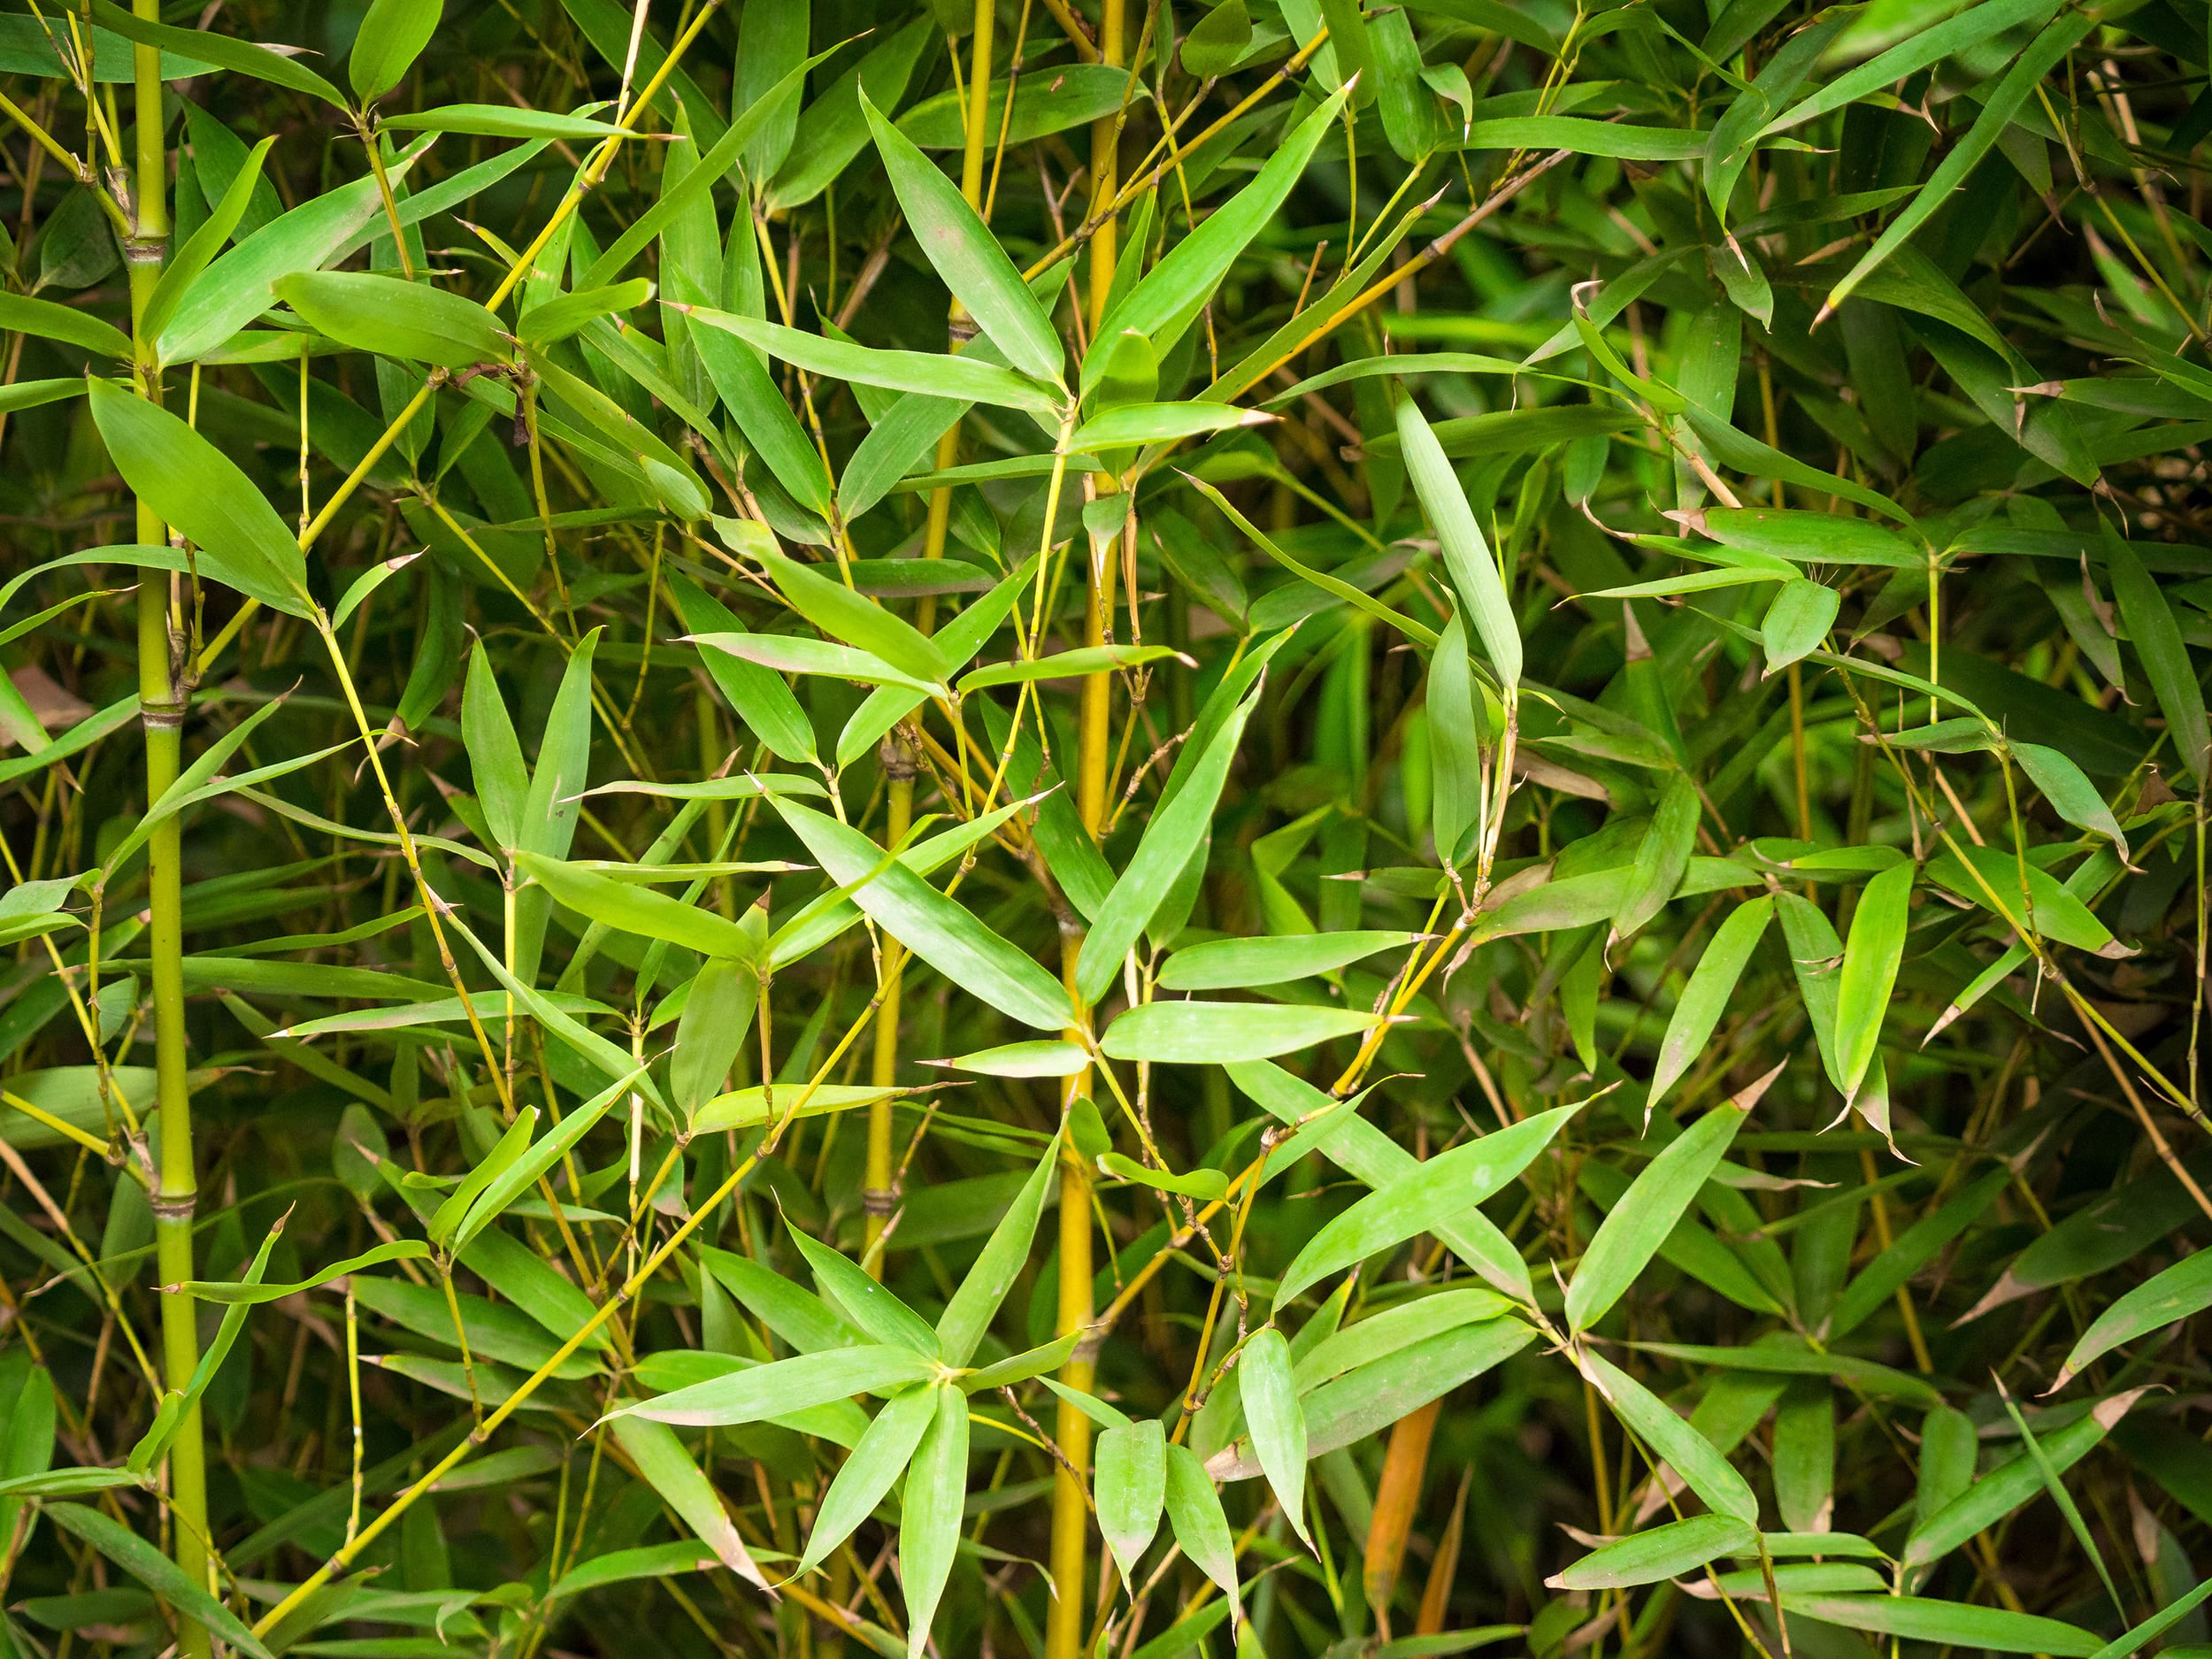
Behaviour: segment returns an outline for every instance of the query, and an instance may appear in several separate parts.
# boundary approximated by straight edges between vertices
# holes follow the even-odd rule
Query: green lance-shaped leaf
[[[1118,977],[1123,963],[1187,864],[1191,851],[1210,826],[1247,723],[1258,698],[1256,691],[1221,723],[1195,767],[1167,803],[1153,813],[1130,864],[1116,882],[1081,948],[1076,972],[1076,994],[1087,1003],[1096,1004]]]
[[[2212,743],[2203,695],[2172,607],[2130,542],[2108,530],[2102,543],[2117,605],[2167,723],[2178,757],[2202,790],[2206,783]]]
[[[1765,932],[1773,913],[1773,900],[1762,895],[1740,904],[1716,931],[1679,997],[1663,1039],[1647,1100],[1647,1113],[1655,1109],[1702,1052],[1728,1008],[1744,969]]]
[[[1482,810],[1481,726],[1478,725],[1479,703],[1475,693],[1465,630],[1459,611],[1455,609],[1432,654],[1426,689],[1426,704],[1431,757],[1432,838],[1439,860],[1451,864]]]
[[[1884,1017],[1902,958],[1915,870],[1910,863],[1901,863],[1878,873],[1866,884],[1852,918],[1837,988],[1836,1018],[1839,1085],[1847,1096],[1856,1092],[1876,1053]]]
[[[244,218],[260,182],[264,163],[275,138],[264,138],[251,150],[206,219],[165,267],[139,322],[141,337],[157,340],[172,319],[185,293],[227,242]]]
[[[673,1104],[687,1123],[696,1118],[702,1108],[721,1093],[729,1071],[749,1038],[762,983],[757,964],[766,957],[765,910],[755,905],[738,926],[755,934],[758,955],[749,964],[719,956],[710,959],[690,982],[678,1025],[669,1072]]]
[[[677,1389],[649,1400],[631,1402],[608,1415],[616,1421],[634,1417],[677,1425],[715,1426],[751,1423],[864,1393],[888,1394],[909,1384],[932,1379],[938,1372],[938,1362],[909,1348],[864,1344],[802,1355]]]
[[[700,654],[710,675],[749,731],[780,759],[791,764],[811,763],[815,758],[814,733],[810,721],[788,687],[775,672],[722,650],[703,646]],[[695,635],[744,632],[743,626],[733,613],[680,572],[671,572],[667,581],[686,630]]]
[[[600,629],[594,628],[583,635],[569,658],[546,719],[518,826],[516,849],[553,859],[565,859],[580,818],[580,798],[586,786],[590,756],[592,670]],[[551,908],[550,895],[541,887],[517,895],[512,962],[516,978],[534,985]]]
[[[476,795],[488,826],[502,850],[511,850],[519,844],[523,813],[529,789],[528,772],[517,734],[480,640],[472,641],[461,710],[462,732]]]
[[[879,1342],[906,1348],[933,1359],[941,1356],[939,1339],[930,1326],[891,1290],[868,1275],[845,1256],[795,1228],[791,1238],[808,1264],[823,1295],[855,1325]]]
[[[1617,1540],[1602,1547],[1545,1581],[1550,1587],[1579,1592],[1631,1587],[1681,1576],[1722,1555],[1746,1553],[1755,1545],[1755,1529],[1732,1516],[1710,1514],[1694,1517]]]
[[[299,545],[253,482],[205,438],[173,413],[96,378],[88,386],[92,415],[119,473],[140,499],[200,549],[199,572],[288,615],[306,618],[315,614]]]
[[[51,1471],[56,1445],[55,1424],[58,1399],[51,1375],[43,1366],[33,1364],[21,1373],[11,1388],[0,1391],[0,1404],[5,1404],[5,1417],[0,1417],[0,1523],[9,1538],[17,1540],[19,1522],[23,1525],[22,1540],[27,1541],[32,1524],[22,1521],[25,1498],[34,1494],[30,1488]],[[122,1478],[134,1483],[141,1478],[127,1470],[119,1472]]]
[[[269,1650],[235,1616],[151,1544],[99,1511],[73,1503],[49,1502],[41,1507],[46,1517],[142,1583],[173,1610],[204,1626],[211,1634],[255,1659],[270,1659]]]
[[[756,970],[764,964],[765,940],[740,923],[644,885],[613,879],[559,859],[524,852],[517,854],[517,868],[546,889],[562,905],[616,929],[676,944],[708,956],[726,959]]]
[[[959,987],[1024,1024],[1045,1030],[1060,1030],[1073,1022],[1064,988],[1034,962],[859,832],[811,810],[772,796],[771,803],[833,881],[865,913],[908,949]]]
[[[2080,828],[2109,839],[2124,862],[2129,856],[2127,840],[2111,808],[2078,764],[2062,751],[2047,745],[2014,740],[2007,747],[2022,769],[2061,818]]]
[[[824,1301],[749,1257],[706,1246],[702,1252],[703,1264],[726,1290],[780,1340],[802,1354],[861,1345],[862,1334]]]
[[[1826,914],[1810,901],[1794,893],[1781,893],[1774,897],[1801,995],[1826,1073],[1840,1092],[1843,1088],[1837,1018],[1839,971],[1843,946]]]
[[[634,310],[652,298],[653,284],[646,278],[636,278],[615,284],[560,296],[534,304],[523,317],[518,326],[524,344],[537,349],[560,342],[601,319]]]
[[[763,1589],[768,1585],[736,1530],[714,1488],[672,1430],[662,1423],[624,1416],[611,1424],[616,1438],[647,1482],[725,1565]]]
[[[934,1387],[935,1412],[915,1453],[903,1492],[899,1541],[899,1571],[909,1618],[908,1659],[919,1659],[929,1641],[930,1627],[948,1579],[958,1546],[965,1494],[970,1420],[966,1395],[955,1386],[942,1383]]]
[[[1170,647],[1117,645],[1079,648],[1039,657],[1017,660],[979,667],[962,676],[957,688],[963,695],[975,690],[1040,680],[1077,677],[1146,664],[1168,657],[1180,657],[1187,666],[1191,659]]]
[[[1002,1045],[926,1064],[997,1077],[1062,1078],[1076,1075],[1091,1063],[1089,1052],[1080,1044],[1063,1040],[1041,1040]]]
[[[867,652],[925,684],[940,684],[950,679],[955,667],[937,644],[881,604],[763,545],[748,549],[768,572],[794,609],[831,637]]]
[[[539,1113],[535,1105],[524,1106],[496,1144],[442,1202],[425,1228],[433,1242],[444,1247],[462,1223],[476,1199],[528,1149]]]
[[[1517,622],[1497,563],[1482,534],[1467,496],[1426,419],[1411,397],[1403,397],[1397,407],[1397,426],[1406,466],[1424,510],[1437,534],[1452,583],[1502,686],[1509,691],[1517,687],[1523,667],[1523,651]]]
[[[1729,1102],[1714,1107],[1655,1157],[1605,1218],[1578,1264],[1564,1301],[1568,1325],[1576,1332],[1586,1330],[1605,1316],[1638,1278],[1714,1172],[1740,1125],[1781,1068],[1778,1066]]]
[[[1294,1363],[1286,1340],[1271,1325],[1256,1333],[1246,1345],[1238,1364],[1240,1392],[1255,1454],[1286,1517],[1302,1540],[1311,1542],[1302,1515],[1307,1459],[1307,1429],[1297,1395]]]
[[[383,96],[399,83],[432,39],[442,12],[442,0],[373,0],[363,17],[348,62],[348,80],[355,94],[365,104]]]
[[[1340,1102],[1271,1064],[1228,1064],[1231,1080],[1283,1124],[1303,1126],[1286,1151],[1286,1161],[1308,1147],[1317,1149],[1370,1187],[1381,1187],[1417,1171],[1418,1162],[1386,1133],[1357,1114],[1359,1097]],[[1525,1262],[1501,1229],[1478,1210],[1470,1210],[1456,1220],[1438,1225],[1436,1235],[1490,1283],[1525,1303],[1535,1298]]]
[[[178,27],[141,16],[108,0],[92,0],[92,20],[123,37],[200,65],[211,65],[315,97],[342,111],[347,103],[335,87],[294,58],[264,46],[206,30]]]
[[[1115,1059],[1176,1064],[1214,1064],[1263,1060],[1372,1029],[1382,1018],[1357,1010],[1301,1005],[1189,1001],[1153,1002],[1129,1009],[1115,1019],[1100,1043],[1102,1053]]]
[[[2012,1394],[1999,1378],[1997,1392],[2044,1486],[2097,1573],[2115,1609],[2124,1615],[2125,1605],[2090,1529],[2059,1472],[2054,1468],[2037,1435],[2026,1421]]]
[[[1614,914],[1610,940],[1614,941],[1632,937],[1654,918],[1676,893],[1694,851],[1701,803],[1694,783],[1684,773],[1669,773],[1632,864],[1622,899]]]
[[[1149,339],[1156,353],[1164,357],[1218,289],[1234,261],[1273,219],[1338,117],[1347,94],[1339,89],[1309,114],[1270,155],[1249,185],[1209,215],[1110,306],[1093,337],[1095,342],[1112,342],[1132,330]],[[1095,343],[1082,365],[1082,389],[1087,396],[1103,368],[1106,353]]]
[[[1240,988],[1284,983],[1329,973],[1381,951],[1401,948],[1423,936],[1394,930],[1358,930],[1274,938],[1226,939],[1208,941],[1174,952],[1164,965],[1157,982],[1163,989],[1180,991]]]
[[[2103,1310],[2070,1351],[2052,1389],[2062,1387],[2083,1369],[2113,1348],[2199,1313],[2212,1303],[2212,1249],[2196,1252],[2127,1293]]]
[[[797,1118],[810,1118],[853,1109],[911,1092],[907,1090],[872,1086],[823,1084],[810,1088],[795,1082],[772,1087],[754,1087],[715,1094],[700,1108],[690,1126],[696,1135],[766,1125],[795,1111]]]
[[[546,111],[503,104],[462,103],[444,105],[434,109],[385,116],[382,124],[388,129],[501,138],[594,142],[615,136],[622,130],[611,122],[594,119],[581,110],[605,107],[594,103],[570,112]]]
[[[273,294],[317,332],[357,350],[431,364],[457,371],[480,363],[504,364],[514,350],[492,313],[477,303],[429,284],[369,272],[299,272],[275,282]]]
[[[1763,678],[1778,672],[1824,646],[1839,609],[1840,595],[1828,585],[1799,578],[1783,582],[1767,609],[1761,627],[1766,662]]]
[[[253,1303],[242,1298],[227,1306],[213,1339],[201,1353],[191,1376],[181,1389],[172,1388],[165,1394],[152,1422],[127,1455],[127,1466],[136,1474],[147,1475],[165,1452],[192,1404],[204,1395],[242,1333]],[[260,1286],[265,1280],[271,1254],[290,1213],[289,1209],[271,1226],[238,1282],[248,1290]]]
[[[1911,202],[1887,223],[1882,234],[1830,292],[1819,315],[1823,317],[1839,306],[1917,233],[1921,227],[1948,200],[1998,142],[2047,74],[2099,23],[2099,18],[2085,12],[2069,10],[2047,24],[2012,60],[2004,76],[1982,102],[1981,109],[1964,136],[1953,144]]]
[[[1765,122],[1755,135],[1763,138],[1802,124],[1889,87],[1916,72],[2023,22],[2039,22],[2055,9],[2051,0],[1989,0],[1932,27],[1913,31],[1907,38],[1835,79]]]
[[[25,334],[78,347],[94,354],[126,361],[133,355],[130,338],[103,319],[79,307],[23,295],[0,294],[0,330]]]
[[[680,642],[693,644],[744,660],[772,672],[818,675],[880,687],[894,687],[924,695],[942,695],[944,688],[933,681],[918,679],[866,651],[810,635],[741,633],[718,633],[685,635]]]
[[[1978,1432],[1973,1421],[1962,1412],[1947,1406],[1937,1406],[1926,1412],[1922,1419],[1920,1448],[1916,1461],[1914,1517],[1916,1529],[1963,1494],[1974,1482],[1979,1451]]]
[[[533,1142],[487,1183],[451,1235],[449,1248],[457,1253],[562,1161],[642,1075],[642,1066],[635,1075],[619,1080],[566,1114],[548,1135]]]
[[[2130,1659],[2212,1597],[2212,1578],[2206,1579],[2131,1630],[2097,1650],[2091,1659]]]
[[[1037,380],[1057,384],[1064,365],[1064,352],[1048,314],[1030,291],[1003,247],[942,171],[881,115],[863,90],[859,100],[895,196],[924,254],[969,315],[1014,368]]]
[[[1285,1306],[1306,1287],[1372,1255],[1434,1229],[1500,1191],[1544,1150],[1558,1130],[1581,1108],[1579,1102],[1548,1110],[1423,1162],[1412,1172],[1376,1189],[1322,1226],[1285,1271],[1274,1295],[1274,1306]]]
[[[772,357],[808,372],[841,381],[1053,415],[1059,411],[1059,394],[1014,370],[984,362],[975,357],[872,349],[706,307],[677,307],[700,326],[724,330]]]
[[[1158,443],[1175,443],[1188,438],[1222,431],[1269,424],[1279,418],[1265,411],[1237,409],[1220,404],[1149,402],[1125,404],[1102,411],[1083,422],[1067,440],[1069,452],[1097,454]]]
[[[991,1392],[1062,1368],[1085,1335],[1079,1330],[955,1378],[956,1385],[969,1394]]]
[[[2000,1609],[1909,1596],[1870,1595],[1831,1595],[1785,1592],[1781,1601],[1786,1612],[1850,1629],[1963,1650],[2070,1655],[2084,1659],[2099,1652],[2104,1645],[2097,1636],[2078,1626],[2050,1618]]]
[[[915,1386],[887,1399],[841,1467],[823,1498],[795,1578],[812,1570],[868,1519],[905,1470],[923,1436],[938,1415],[937,1391],[930,1386]]]
[[[247,1279],[204,1281],[193,1280],[163,1287],[165,1291],[220,1305],[259,1305],[311,1290],[345,1276],[397,1261],[422,1259],[431,1256],[430,1247],[420,1240],[401,1240],[378,1245],[366,1252],[327,1265],[304,1279],[275,1285]]]
[[[368,227],[385,212],[377,180],[366,176],[311,198],[249,234],[207,265],[180,298],[170,323],[155,342],[157,355],[165,365],[197,361],[216,351],[273,304],[273,285],[285,276],[331,264],[373,233]],[[385,165],[386,180],[396,186],[432,140],[425,138]],[[413,195],[401,204],[402,221],[411,223],[434,208],[440,198],[434,190]],[[296,345],[285,341],[285,361],[296,359]],[[444,205],[457,205],[460,197],[447,197]],[[469,183],[462,174],[448,183]]]
[[[204,749],[150,807],[139,822],[104,852],[101,880],[108,874],[121,869],[159,826],[218,786],[217,780],[232,757],[250,741],[256,730],[282,706],[279,701],[265,703]]]
[[[332,627],[339,628],[388,581],[421,557],[419,552],[393,557],[377,561],[353,580],[331,613]]]
[[[1750,1486],[1701,1432],[1642,1385],[1585,1345],[1576,1349],[1576,1360],[1584,1375],[1608,1402],[1624,1425],[1665,1462],[1712,1511],[1755,1528],[1758,1519],[1758,1502]]]
[[[1897,1236],[1892,1245],[1869,1262],[1842,1290],[1828,1316],[1825,1337],[1832,1341],[1846,1335],[1886,1303],[1920,1268],[1978,1221],[2000,1193],[2009,1186],[2013,1178],[2009,1168],[1999,1167],[1985,1173],[1955,1198]]]
[[[1240,1601],[1234,1542],[1217,1489],[1196,1455],[1188,1447],[1171,1442],[1165,1447],[1164,1495],[1166,1512],[1179,1546],[1201,1571],[1222,1591],[1235,1610]]]
[[[1166,1448],[1163,1425],[1156,1419],[1106,1429],[1098,1440],[1093,1485],[1100,1531],[1120,1571],[1125,1586],[1134,1586],[1137,1564],[1157,1532],[1166,1494]]]
[[[1056,1135],[993,1233],[947,1306],[936,1328],[936,1342],[947,1364],[957,1367],[969,1364],[986,1331],[1025,1264],[1060,1155],[1060,1142]]]
[[[2062,1474],[2093,1449],[2124,1417],[2144,1391],[2138,1389],[2100,1400],[2085,1414],[2039,1440],[2042,1460],[2032,1458],[2024,1450],[1983,1475],[1948,1502],[1916,1521],[1899,1557],[1908,1570],[1928,1566],[2045,1491],[2045,1469]]]

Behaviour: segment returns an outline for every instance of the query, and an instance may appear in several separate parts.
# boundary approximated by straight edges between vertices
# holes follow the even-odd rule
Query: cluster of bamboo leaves
[[[2212,511],[2212,220],[2195,152],[2212,129],[2205,16],[2179,0],[6,0],[0,46],[0,1649],[26,1655],[846,1655],[1384,1656],[2212,1653],[2210,1123],[2202,1110]]]

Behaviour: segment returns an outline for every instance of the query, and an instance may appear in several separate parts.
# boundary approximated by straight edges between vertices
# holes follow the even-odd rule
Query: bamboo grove
[[[21,1655],[1029,1655],[1053,1658],[2212,1654],[2206,854],[2212,319],[2207,18],[2183,0],[924,0],[7,1],[0,61],[0,1645]]]

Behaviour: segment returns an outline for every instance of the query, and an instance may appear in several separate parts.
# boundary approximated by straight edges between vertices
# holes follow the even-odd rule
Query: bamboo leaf
[[[1779,1071],[1778,1067],[1730,1101],[1712,1108],[1655,1157],[1606,1217],[1586,1250],[1568,1286],[1565,1317],[1573,1331],[1585,1331],[1601,1318],[1629,1289],[1717,1167],[1739,1128]]]
[[[1164,1430],[1158,1420],[1148,1420],[1107,1429],[1098,1440],[1094,1484],[1100,1530],[1127,1587],[1137,1585],[1136,1566],[1157,1532],[1166,1498],[1166,1448]]]
[[[862,910],[925,962],[1013,1018],[1037,1028],[1057,1031],[1073,1023],[1065,992],[1042,969],[902,863],[889,857],[864,835],[812,810],[772,797],[772,804],[835,883]]]
[[[618,1407],[608,1416],[616,1422],[635,1417],[655,1423],[707,1426],[746,1424],[865,1393],[887,1394],[934,1376],[937,1361],[905,1347],[862,1345],[807,1355],[758,1366]]]
[[[1573,1591],[1619,1589],[1676,1578],[1724,1555],[1743,1554],[1755,1544],[1756,1535],[1752,1526],[1730,1516],[1714,1514],[1690,1517],[1616,1540],[1600,1548],[1547,1581],[1553,1587]]]
[[[1503,687],[1509,691],[1518,687],[1524,654],[1518,628],[1498,565],[1478,525],[1468,499],[1430,425],[1410,397],[1398,404],[1397,430],[1407,467],[1425,512],[1436,531],[1453,585]]]
[[[901,1476],[937,1416],[939,1389],[917,1385],[893,1394],[878,1412],[862,1438],[844,1461],[823,1497],[803,1554],[793,1576],[803,1576],[814,1569],[869,1518]]]
[[[1355,1010],[1292,1005],[1187,1001],[1152,1002],[1125,1010],[1109,1026],[1101,1044],[1102,1052],[1113,1059],[1188,1064],[1225,1064],[1265,1060],[1335,1039],[1365,1033],[1380,1022],[1379,1017]]]
[[[1302,1509],[1308,1454],[1307,1425],[1297,1398],[1294,1364],[1287,1343],[1279,1331],[1270,1326],[1256,1333],[1242,1349],[1238,1370],[1240,1392],[1256,1456],[1286,1518],[1301,1539],[1311,1543]]]
[[[1425,1161],[1413,1172],[1379,1187],[1320,1228],[1284,1271],[1273,1297],[1276,1307],[1286,1304],[1309,1286],[1419,1233],[1431,1232],[1502,1189],[1539,1156],[1579,1106],[1571,1105],[1546,1111]]]
[[[1730,1006],[1745,967],[1764,934],[1774,911],[1773,899],[1763,895],[1746,901],[1735,909],[1712,936],[1677,1002],[1663,1035],[1647,1100],[1647,1112],[1655,1110],[1678,1081],[1700,1057]]]
[[[949,1574],[959,1540],[967,1473],[970,1417],[965,1395],[958,1388],[941,1383],[930,1391],[935,1399],[935,1412],[915,1452],[904,1491],[899,1534],[899,1571],[909,1617],[908,1659],[918,1659],[926,1646],[929,1629]]]
[[[661,1423],[634,1417],[616,1417],[611,1425],[616,1438],[644,1479],[724,1565],[764,1589],[767,1583],[723,1508],[721,1499],[672,1431]]]
[[[155,404],[95,378],[88,385],[92,415],[118,470],[137,495],[200,549],[200,571],[288,616],[307,618],[315,614],[300,548],[257,489],[233,463],[185,422]]]
[[[1899,864],[1878,873],[1867,885],[1854,912],[1837,988],[1836,1015],[1839,1085],[1847,1095],[1855,1094],[1876,1054],[1885,1014],[1903,956],[1915,872],[1910,864]]]
[[[194,1582],[151,1545],[105,1515],[77,1504],[49,1502],[42,1505],[42,1512],[58,1525],[88,1545],[160,1596],[168,1606],[253,1659],[270,1659],[269,1650],[229,1609]]]
[[[956,298],[1014,368],[1034,380],[1058,384],[1064,355],[1051,322],[995,238],[941,171],[909,139],[882,116],[864,90],[859,103],[907,222],[928,259]]]
[[[868,348],[706,307],[684,307],[684,313],[700,326],[729,333],[751,346],[804,371],[842,381],[1047,414],[1057,412],[1055,392],[1013,369],[991,365],[971,356],[940,355]]]

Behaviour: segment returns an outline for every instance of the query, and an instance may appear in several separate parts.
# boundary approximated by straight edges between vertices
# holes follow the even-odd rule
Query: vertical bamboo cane
[[[1056,1412],[1055,1436],[1066,1462],[1056,1465],[1050,1555],[1054,1587],[1047,1634],[1047,1659],[1080,1659],[1089,1605],[1085,1592],[1089,1521],[1083,1485],[1089,1471],[1092,1424],[1084,1414],[1063,1401]],[[1091,1172],[1072,1143],[1064,1146],[1059,1198],[1057,1334],[1085,1330],[1094,1321]],[[1111,761],[1110,673],[1087,677],[1081,702],[1078,808],[1086,829],[1096,839],[1104,822],[1108,772]],[[1087,311],[1091,334],[1103,315],[1116,266],[1117,223],[1110,218],[1097,227],[1089,246]],[[1092,124],[1092,213],[1112,203],[1118,187],[1118,112]],[[1086,644],[1102,644],[1114,590],[1112,560],[1092,548],[1086,604]],[[1118,66],[1125,60],[1125,0],[1102,0],[1100,40],[1101,61]],[[1094,1379],[1094,1351],[1087,1339],[1079,1344],[1061,1374],[1066,1386],[1089,1393]],[[1069,1079],[1064,1099],[1070,1102],[1090,1087],[1087,1071]],[[1078,941],[1065,945],[1071,995]]]
[[[995,17],[994,0],[975,0],[962,174],[962,193],[969,206],[982,211],[989,91]],[[892,1101],[887,1096],[870,1106],[864,1190],[866,1265],[872,1276],[881,1278],[882,1256],[875,1249],[895,1203]],[[874,1036],[871,1077],[872,1086],[886,1090],[896,1085],[903,953],[887,940],[881,998]],[[903,737],[895,730],[882,749],[887,784],[887,844],[895,848],[910,826],[916,759]],[[948,541],[951,489],[943,485],[931,492],[923,557],[942,558]],[[940,438],[935,465],[941,471],[957,463],[960,422],[955,421]],[[949,332],[955,349],[974,332],[956,298],[949,314]],[[918,602],[916,625],[924,634],[933,633],[936,597],[926,594]]]
[[[160,1282],[172,1285],[194,1279],[193,1226],[196,1194],[181,965],[180,821],[173,815],[154,831],[148,844],[150,983],[153,1000],[160,1140],[157,1188],[151,1198]],[[157,800],[179,775],[186,697],[184,641],[173,618],[170,582],[147,572],[138,587],[139,672],[148,801]],[[169,234],[163,93],[157,48],[134,46],[135,219],[126,251],[134,336],[160,275]],[[168,1453],[173,1558],[196,1586],[211,1581],[202,1414],[196,1402],[186,1411]],[[170,1390],[184,1389],[199,1361],[195,1303],[183,1295],[165,1295],[161,1305],[164,1372]],[[167,527],[142,499],[136,505],[136,537],[142,544],[167,545]],[[180,1620],[180,1647],[188,1659],[203,1659],[211,1652],[208,1633],[196,1621]],[[159,21],[159,0],[132,0],[137,17]],[[149,375],[141,385],[142,395],[157,399],[158,388]]]

